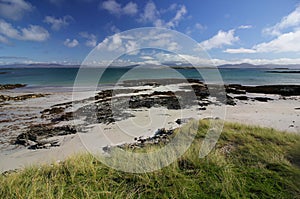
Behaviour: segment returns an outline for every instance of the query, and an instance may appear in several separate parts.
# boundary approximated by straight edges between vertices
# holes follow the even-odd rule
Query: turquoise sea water
[[[104,69],[92,69],[90,68],[85,70],[81,76],[81,85],[87,85],[96,79],[99,80],[99,84],[115,84],[118,80],[139,79],[149,79],[172,78],[194,78],[202,80],[205,79],[207,83],[212,83],[217,80],[214,78],[218,73],[226,85],[232,83],[246,85],[259,85],[282,84],[289,84],[300,85],[300,73],[268,73],[268,69],[219,69],[219,71],[212,69],[202,69],[198,71],[194,69],[173,69],[167,68],[145,69],[141,68],[132,70],[128,68],[110,68],[104,71]],[[6,69],[2,68],[0,71],[0,84],[12,84],[19,83],[26,84],[30,87],[72,87],[76,78],[78,72],[78,68],[16,68]],[[102,77],[100,74],[103,72]]]

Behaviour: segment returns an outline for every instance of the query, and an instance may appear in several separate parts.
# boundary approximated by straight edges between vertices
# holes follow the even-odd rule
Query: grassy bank
[[[113,170],[102,164],[89,155],[80,155],[73,157],[62,163],[49,166],[37,167],[31,167],[19,172],[0,177],[0,198],[221,198],[300,198],[300,136],[276,131],[272,129],[253,127],[238,124],[226,123],[216,148],[204,159],[198,159],[199,146],[206,133],[208,126],[208,121],[200,121],[200,127],[194,142],[188,151],[178,161],[163,169],[155,172],[142,174],[131,174]]]

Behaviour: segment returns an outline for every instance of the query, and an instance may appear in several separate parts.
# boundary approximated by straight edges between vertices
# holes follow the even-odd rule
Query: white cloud
[[[242,25],[237,28],[239,29],[251,29],[252,27],[252,25]]]
[[[224,46],[225,45],[231,45],[235,42],[239,40],[239,37],[234,35],[235,31],[236,30],[232,29],[227,32],[220,30],[216,35],[209,39],[204,41],[199,44],[203,49],[208,50],[215,48],[220,48]]]
[[[128,4],[123,7],[123,13],[129,15],[134,15],[138,12],[138,8],[136,3],[130,2]]]
[[[0,14],[1,16],[9,19],[18,20],[22,18],[26,13],[31,11],[33,10],[33,6],[29,3],[23,0],[1,0],[0,3]]]
[[[13,27],[10,23],[5,22],[5,21],[0,19],[0,33],[10,38],[16,39],[20,39],[21,36],[20,35],[19,31]]]
[[[203,24],[197,23],[196,22],[195,27],[197,30],[205,30],[206,28],[206,26],[201,25]]]
[[[29,27],[27,28],[23,28],[21,29],[22,33],[22,38],[23,40],[38,41],[44,41],[48,39],[49,35],[48,31],[46,30],[42,27],[34,25],[29,25]]]
[[[155,30],[149,31],[145,30],[137,31],[133,33],[125,34],[127,33],[118,33],[110,37],[105,38],[104,40],[97,45],[97,50],[101,50],[111,56],[115,53],[123,52],[124,53],[132,52],[134,50],[138,50],[142,46],[150,46],[154,48],[165,49],[171,51],[180,50],[181,46],[178,43],[175,36],[166,32],[162,30]]]
[[[17,29],[13,27],[10,23],[5,22],[4,20],[0,20],[0,34],[1,34],[9,38],[20,40],[35,41],[44,41],[48,39],[50,35],[49,34],[47,30],[40,26],[34,25],[30,25],[26,28]]]
[[[140,56],[139,58],[146,60],[153,60],[154,58],[150,56],[144,55],[146,56]]]
[[[44,20],[44,22],[51,25],[51,29],[55,30],[56,31],[60,30],[63,26],[64,27],[68,26],[73,19],[71,16],[67,15],[68,16],[65,16],[61,18],[56,18],[52,16],[46,16]]]
[[[117,33],[110,37],[105,38],[102,42],[97,45],[97,49],[99,50],[102,49],[108,52],[123,52],[125,51],[127,53],[131,52],[139,48],[139,46],[138,44],[133,37],[127,37],[123,35],[121,37],[121,35]]]
[[[154,23],[159,17],[159,12],[156,8],[156,4],[155,6],[154,2],[150,1],[145,5],[144,11],[140,16],[140,21],[144,22],[145,23],[149,22]]]
[[[273,52],[277,53],[290,52],[300,52],[300,44],[299,46],[300,40],[300,29],[296,31],[283,34],[274,39],[269,42],[264,42],[256,45],[249,49],[240,48],[238,49],[228,49],[223,52],[232,53],[258,53]]]
[[[298,31],[286,33],[281,35],[275,39],[269,42],[265,42],[256,45],[252,48],[258,52],[300,52],[300,30],[296,30]]]
[[[183,4],[182,6],[180,6],[179,10],[177,10],[176,14],[170,21],[165,24],[166,27],[169,28],[173,28],[177,26],[180,20],[182,20],[184,16],[187,12],[186,8]]]
[[[224,52],[232,54],[249,53],[254,53],[257,51],[252,49],[239,48],[237,49],[226,49]]]
[[[296,27],[300,25],[300,6],[298,6],[295,10],[288,15],[282,18],[280,22],[271,27],[270,27],[263,29],[263,33],[268,34],[273,36],[277,36],[281,35],[283,30],[288,28],[295,27]]]
[[[75,46],[79,45],[79,42],[75,39],[72,40],[68,38],[64,41],[64,45],[70,48],[77,47]]]
[[[172,4],[168,9],[159,11],[160,10],[157,10],[155,3],[152,1],[148,1],[144,9],[143,13],[141,13],[139,20],[140,22],[145,23],[152,23],[154,26],[158,27],[171,28],[175,28],[184,17],[184,16],[187,12],[185,5],[182,5]],[[161,15],[166,13],[175,11],[176,10],[175,16],[168,21],[166,21],[160,18]]]
[[[86,46],[91,47],[95,47],[97,44],[97,39],[95,35],[94,34],[90,34],[86,32],[82,32],[80,33],[79,33],[81,37],[86,38],[87,40],[85,43]]]
[[[127,3],[123,8],[121,4],[114,0],[108,0],[103,2],[102,1],[101,7],[106,10],[110,13],[114,15],[115,15],[119,16],[124,14],[125,15],[135,15],[138,11],[138,7],[136,3],[131,2]]]

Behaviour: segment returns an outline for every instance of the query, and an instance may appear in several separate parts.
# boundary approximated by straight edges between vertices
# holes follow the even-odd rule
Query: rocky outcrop
[[[230,84],[226,86],[226,90],[229,91],[238,90],[244,92],[244,91],[248,93],[255,93],[272,94],[276,94],[284,96],[299,96],[300,94],[300,85],[273,85],[255,86],[244,86],[237,84]],[[239,94],[237,93],[231,92],[234,94]]]
[[[24,87],[27,85],[25,84],[0,84],[0,90],[5,90],[19,88]]]
[[[59,145],[57,141],[55,140],[48,140],[47,142],[47,138],[50,138],[56,136],[66,135],[70,134],[74,134],[78,131],[73,127],[67,126],[54,126],[51,124],[39,124],[37,125],[33,125],[29,127],[29,130],[24,133],[20,134],[16,139],[14,143],[22,145],[27,146],[31,149],[46,148],[48,148],[52,146],[57,146]]]
[[[160,144],[164,144],[168,143],[171,139],[170,138],[174,133],[174,129],[167,130],[165,128],[159,129],[158,129],[152,137],[149,137],[145,138],[142,136],[134,138],[134,142],[132,143],[128,143],[116,146],[123,149],[136,149],[144,147],[146,145],[150,145],[154,144],[156,145]],[[109,152],[111,149],[111,147],[107,146],[102,148],[104,152]]]
[[[0,102],[9,101],[21,101],[25,100],[30,99],[38,98],[47,96],[49,94],[28,94],[24,95],[16,96],[0,95]]]

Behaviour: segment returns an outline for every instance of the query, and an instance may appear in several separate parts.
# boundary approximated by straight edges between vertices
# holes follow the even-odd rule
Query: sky
[[[0,0],[0,65],[16,63],[47,63],[72,64],[81,64],[92,50],[100,46],[112,47],[105,42],[112,42],[113,46],[118,42],[124,45],[136,46],[135,40],[123,42],[122,32],[137,28],[150,27],[165,28],[185,34],[195,41],[201,50],[206,51],[215,64],[234,64],[238,63],[265,64],[300,64],[300,0],[253,0],[249,1],[233,0],[222,1],[218,0],[188,0],[184,1],[174,0],[138,0],[109,0],[103,1],[95,0]],[[175,42],[166,42],[166,46]],[[144,56],[149,62],[149,56]],[[185,58],[189,55],[182,53]],[[198,48],[194,45],[189,48]],[[171,45],[165,48],[170,49]],[[196,49],[193,55],[197,53]]]

